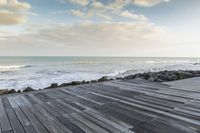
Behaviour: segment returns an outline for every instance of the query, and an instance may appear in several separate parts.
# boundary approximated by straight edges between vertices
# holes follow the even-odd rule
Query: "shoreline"
[[[53,83],[49,86],[38,90],[53,89],[64,87],[79,85],[86,84],[98,83],[101,82],[113,80],[121,80],[138,79],[142,79],[154,82],[165,82],[174,81],[191,78],[198,77],[200,77],[200,70],[174,70],[170,71],[166,70],[165,71],[151,72],[139,73],[123,77],[119,77],[114,79],[107,76],[104,76],[99,79],[95,80],[88,81],[82,80],[84,81],[74,81],[67,83],[63,83],[59,85],[57,84],[59,83]],[[28,87],[23,90],[24,91],[19,90],[17,91],[14,89],[8,90],[10,89],[4,89],[0,90],[0,96],[8,94],[20,93],[24,92],[37,91],[39,91],[31,87]]]

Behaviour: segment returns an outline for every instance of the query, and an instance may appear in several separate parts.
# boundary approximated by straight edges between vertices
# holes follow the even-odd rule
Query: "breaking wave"
[[[0,66],[0,69],[17,69],[22,68],[33,67],[30,65],[9,65],[7,66]]]

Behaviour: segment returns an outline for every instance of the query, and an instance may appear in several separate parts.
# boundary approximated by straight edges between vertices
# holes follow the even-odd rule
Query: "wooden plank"
[[[39,105],[34,105],[37,110],[37,112],[33,107],[32,111],[39,115],[39,117],[43,118],[41,119],[45,126],[48,126],[48,130],[50,128],[53,132],[66,133],[72,133],[70,130],[61,123],[55,119],[47,112]],[[48,125],[47,123],[48,121]]]
[[[37,131],[39,133],[49,133],[48,131],[43,125],[35,116],[31,111],[29,108],[31,107],[28,107],[26,102],[22,100],[23,98],[21,100],[21,97],[15,97],[15,99],[17,103],[20,107],[24,113],[30,121],[33,126]]]
[[[174,90],[168,86],[163,85],[159,83],[155,83],[138,80],[134,81],[113,81],[69,87],[60,88],[56,89],[25,93],[16,95],[3,97],[3,101],[0,97],[0,128],[3,133],[21,133],[25,132],[34,133],[73,133],[71,132],[80,133],[122,133],[166,133],[170,132],[183,133],[200,133],[200,102],[199,93],[196,94],[194,91],[187,91],[175,88]],[[4,126],[6,127],[5,123],[10,124],[10,129],[3,131],[3,125],[2,121],[4,122]]]
[[[19,133],[25,133],[25,132],[22,126],[15,113],[7,98],[3,98],[2,101],[4,105],[6,111],[8,115],[8,117],[10,121],[14,132]]]
[[[65,118],[75,125],[76,125],[82,130],[86,133],[96,133],[95,130],[94,130],[86,125],[87,124],[83,123],[80,121],[76,119],[70,115],[64,115],[63,117]]]
[[[188,123],[193,124],[197,126],[200,126],[200,121],[189,118],[184,117],[182,116],[176,115],[171,113],[156,109],[150,108],[152,107],[148,107],[138,104],[134,104],[136,103],[129,102],[115,98],[107,96],[104,97],[110,98],[117,101],[122,103],[125,104],[129,104],[127,105],[132,106],[147,110],[154,112],[161,115],[165,115],[174,119],[176,119],[184,121]]]
[[[19,120],[23,127],[26,132],[27,133],[37,133],[37,132],[30,122],[20,108],[17,103],[15,99],[13,98],[15,97],[8,97],[8,99]]]
[[[100,113],[93,110],[87,110],[89,111],[85,111],[85,113],[103,122],[108,125],[111,125],[112,126],[121,132],[126,133],[124,132],[129,132],[129,128],[131,128],[130,126],[126,125],[126,124],[114,119],[109,116],[104,116],[106,115],[100,114]]]
[[[57,117],[58,120],[67,127],[74,133],[87,133],[85,131],[80,128],[80,127],[73,123],[68,120],[67,118],[63,117]]]
[[[103,121],[99,121],[101,120],[95,118],[95,117],[92,116],[82,112],[80,112],[79,115],[86,119],[90,121],[96,125],[97,125],[105,130],[110,133],[120,133],[120,130],[116,129],[116,128],[109,124],[107,124]]]
[[[73,117],[79,121],[85,124],[93,130],[98,133],[109,133],[109,132],[98,125],[85,118],[78,114],[72,114]]]
[[[4,107],[2,100],[1,98],[0,101],[0,120],[1,128],[2,132],[4,132],[12,130],[10,123],[10,121],[8,119],[7,114]]]

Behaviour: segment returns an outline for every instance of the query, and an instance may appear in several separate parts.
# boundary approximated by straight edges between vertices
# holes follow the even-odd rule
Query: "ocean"
[[[123,77],[132,74],[143,72],[153,71],[170,70],[200,70],[200,58],[162,58],[126,57],[0,57],[0,89],[9,89],[24,90],[22,89],[29,86],[35,89],[40,89],[44,88],[48,86],[52,83],[59,83],[57,84],[65,83],[73,81],[92,80],[101,78],[103,76],[108,76],[114,78],[119,77]]]

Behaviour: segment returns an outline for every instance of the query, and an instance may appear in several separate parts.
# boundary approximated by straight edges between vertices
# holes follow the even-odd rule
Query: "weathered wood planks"
[[[106,82],[69,87],[38,91],[20,94],[17,94],[0,97],[0,133],[200,133],[200,96],[199,89],[187,90],[179,88],[172,88],[171,86],[163,84],[140,80],[116,80]]]

